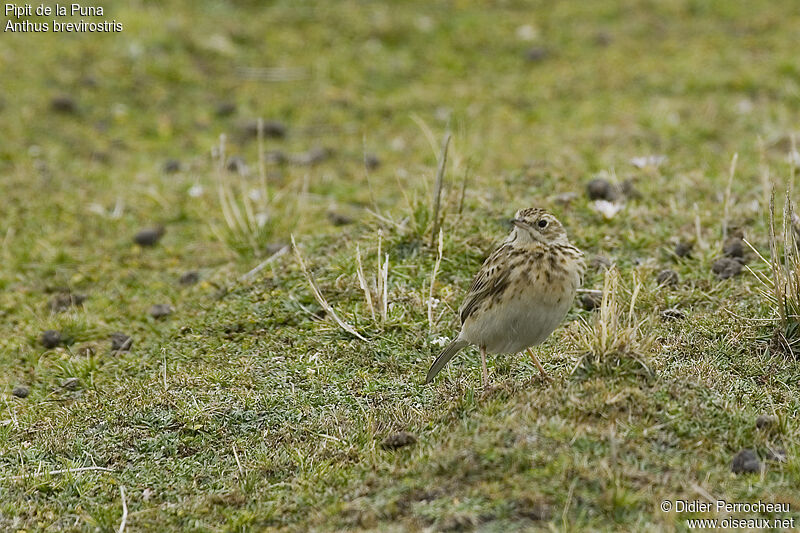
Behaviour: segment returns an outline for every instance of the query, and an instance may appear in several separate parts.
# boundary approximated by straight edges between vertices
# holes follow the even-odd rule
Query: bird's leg
[[[481,354],[482,372],[482,384],[485,388],[488,384],[488,372],[486,362],[486,348],[482,346],[480,349]]]
[[[545,371],[541,364],[535,355],[531,347],[530,349],[530,346],[527,350],[531,358],[536,366],[539,370],[543,377],[547,379],[550,379],[550,377]]]

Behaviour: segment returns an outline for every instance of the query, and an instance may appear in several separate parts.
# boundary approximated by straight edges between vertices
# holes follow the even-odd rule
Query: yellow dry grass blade
[[[292,235],[291,240],[294,253],[305,277],[311,288],[313,294],[316,300],[343,330],[366,342],[368,340],[357,332],[354,327],[340,318],[336,313],[333,308],[324,297],[314,281],[297,247],[294,235]]]

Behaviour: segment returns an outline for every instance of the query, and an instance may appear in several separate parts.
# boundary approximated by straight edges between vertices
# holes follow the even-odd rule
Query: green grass
[[[118,530],[125,486],[128,530],[419,530],[424,529],[686,530],[686,514],[660,512],[663,499],[790,502],[793,517],[800,505],[798,362],[766,348],[775,311],[759,293],[761,285],[749,272],[722,282],[710,270],[721,251],[723,202],[731,158],[738,152],[729,221],[768,257],[764,168],[783,191],[791,174],[786,161],[800,108],[796,46],[800,9],[792,2],[505,2],[491,9],[447,2],[171,2],[107,3],[105,18],[123,22],[123,34],[4,34],[1,42],[0,261],[0,530]],[[633,317],[647,339],[634,346],[652,373],[624,364],[590,364],[585,349],[592,314],[576,306],[538,353],[555,381],[545,384],[526,356],[501,355],[490,359],[493,390],[481,389],[478,353],[466,349],[430,387],[420,384],[442,337],[456,333],[458,306],[479,264],[508,229],[503,223],[520,207],[550,208],[589,257],[608,255],[619,265],[622,308],[630,301],[634,272],[641,283]],[[262,118],[285,123],[286,139],[265,138],[263,150],[287,153],[289,163],[265,162],[270,200],[253,200],[272,217],[251,242],[229,232],[216,188],[221,179],[243,209],[245,190],[260,189],[258,141],[242,135],[243,124]],[[436,257],[428,209],[441,137],[452,130],[443,202],[443,256],[432,294],[439,302],[429,325],[427,298]],[[600,172],[630,181],[639,193],[610,221],[594,212],[584,185]],[[373,321],[355,272],[358,245],[368,279],[376,275],[378,232],[389,261],[387,319]],[[293,254],[285,252],[248,280],[240,277],[290,241],[291,232],[323,296],[367,341],[346,333],[322,312]],[[732,475],[730,463],[740,449],[786,448],[787,462],[767,462],[762,474]],[[242,156],[252,171],[244,178],[223,170],[211,155],[225,133],[227,154]],[[89,296],[84,305],[53,314],[47,301],[64,288]],[[155,248],[140,248],[131,242],[136,230],[163,223],[167,233]],[[386,435],[400,430],[416,434],[417,444],[393,451],[380,446]],[[696,221],[702,233],[690,259],[671,255],[676,239],[696,240]],[[68,344],[46,351],[37,339],[47,329],[61,330]],[[111,353],[109,335],[118,330],[134,338],[131,352]],[[636,169],[629,159],[659,153],[669,157],[659,168]],[[298,165],[297,155],[324,146],[332,155],[315,165]],[[76,113],[54,112],[50,101],[61,94],[74,99]],[[659,287],[655,275],[666,267],[680,274],[676,287]],[[146,313],[156,303],[170,303],[176,312],[160,321]],[[336,226],[325,216],[330,210],[354,218],[354,225]],[[584,288],[603,288],[603,272],[591,268]],[[181,287],[177,279],[188,270],[200,271],[200,283]],[[661,310],[681,308],[685,320],[661,321]],[[95,465],[110,469],[47,475],[50,471]],[[757,429],[758,414],[775,414],[778,424]],[[547,50],[540,62],[525,59],[531,46]],[[379,156],[380,167],[365,169],[364,152]],[[232,116],[215,113],[224,101],[237,104]],[[10,394],[17,384],[31,387],[27,399]],[[168,158],[181,161],[180,172],[164,173]],[[523,25],[533,26],[534,41],[517,37]],[[70,376],[80,379],[75,390],[60,386]],[[767,272],[751,253],[749,267]],[[268,81],[276,73],[301,79]],[[568,205],[557,196],[579,193]]]

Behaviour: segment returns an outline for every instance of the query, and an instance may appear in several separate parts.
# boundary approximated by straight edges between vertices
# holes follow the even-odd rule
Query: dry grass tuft
[[[364,272],[360,249],[357,245],[356,250],[356,268],[359,285],[364,294],[365,301],[374,323],[382,327],[385,325],[388,313],[388,284],[389,258],[388,254],[382,254],[382,244],[383,236],[382,231],[378,230],[378,236],[376,269],[376,273],[368,279]],[[377,307],[378,313],[375,312]]]
[[[769,268],[771,277],[747,268],[761,283],[760,293],[775,311],[777,315],[777,325],[771,338],[770,349],[777,350],[795,356],[800,352],[800,253],[798,249],[798,237],[800,233],[800,218],[794,213],[789,190],[787,190],[783,211],[782,238],[780,244],[775,225],[775,201],[773,188],[769,200],[769,235],[770,259],[765,259],[746,239],[745,242]]]
[[[225,226],[221,227],[212,224],[212,231],[219,240],[227,245],[229,249],[239,255],[260,257],[264,256],[272,239],[279,233],[285,237],[296,227],[299,220],[298,214],[302,212],[300,204],[305,186],[301,185],[300,195],[296,184],[290,183],[284,188],[279,190],[271,190],[268,185],[264,158],[263,135],[264,126],[263,119],[258,119],[258,130],[259,174],[257,182],[252,183],[248,176],[238,172],[234,175],[225,170],[226,158],[226,136],[221,134],[219,144],[212,154],[217,163],[216,168],[217,195]]]
[[[387,213],[381,213],[377,209],[368,211],[375,217],[394,231],[402,235],[409,235],[422,242],[427,241],[429,248],[434,251],[439,230],[444,226],[448,212],[454,211],[461,212],[467,187],[467,171],[462,169],[464,159],[457,149],[452,135],[448,130],[444,133],[438,153],[434,136],[429,126],[417,115],[411,116],[426,137],[437,160],[437,167],[432,190],[427,181],[423,180],[425,187],[425,195],[421,196],[420,191],[410,188],[398,178],[397,185],[406,206],[401,217],[395,218]],[[447,194],[448,187],[446,177],[449,165],[451,175],[463,172],[459,190],[450,191],[457,194]],[[430,200],[425,199],[429,194]]]
[[[363,341],[367,340],[350,324],[341,319],[327,300],[322,294],[308,270],[296,244],[294,236],[291,237],[293,250],[297,260],[315,298],[320,305],[326,312],[336,323],[340,327],[345,331]]]
[[[577,341],[582,353],[573,370],[582,366],[587,369],[597,368],[609,370],[623,368],[630,362],[634,362],[649,374],[651,373],[647,360],[653,340],[651,336],[645,333],[645,326],[649,321],[648,317],[639,321],[635,314],[635,306],[642,285],[634,271],[632,278],[632,288],[628,290],[621,286],[619,273],[616,267],[612,267],[605,272],[602,302],[598,312],[594,313],[589,322],[581,320]]]

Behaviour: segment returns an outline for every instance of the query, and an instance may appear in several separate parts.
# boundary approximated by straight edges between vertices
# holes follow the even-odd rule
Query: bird
[[[519,353],[526,349],[541,374],[550,379],[530,347],[541,343],[558,327],[570,308],[585,271],[583,253],[570,243],[565,229],[555,216],[543,209],[534,207],[518,210],[511,221],[512,229],[504,241],[489,255],[478,272],[459,310],[461,328],[458,336],[445,347],[432,364],[426,376],[425,384],[430,383],[441,370],[460,350],[469,345],[475,345],[480,349],[482,368],[482,385],[488,386],[486,353]]]

